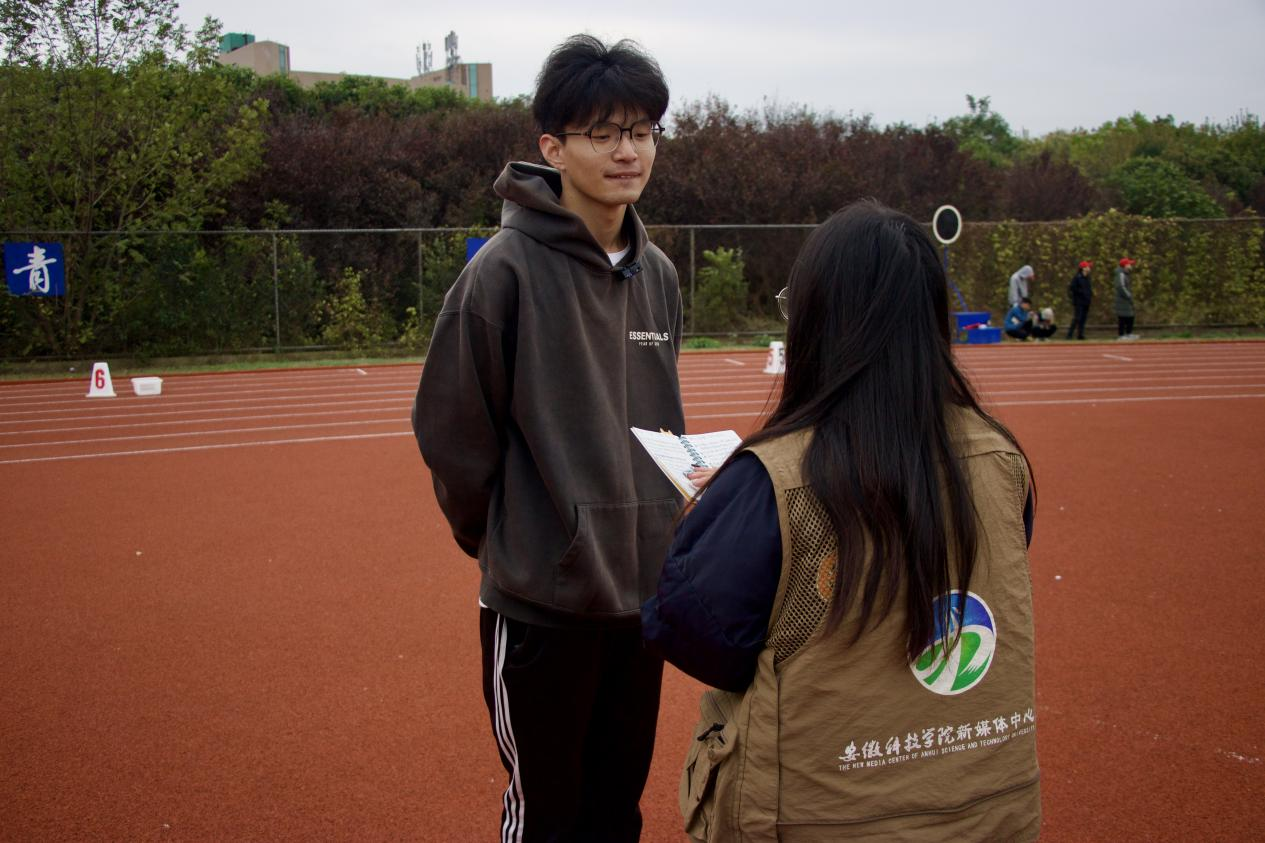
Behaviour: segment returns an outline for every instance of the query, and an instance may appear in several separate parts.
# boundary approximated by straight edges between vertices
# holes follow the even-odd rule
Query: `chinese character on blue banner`
[[[12,295],[65,296],[65,264],[62,245],[58,243],[17,243],[5,242],[4,247],[4,269],[9,291]]]

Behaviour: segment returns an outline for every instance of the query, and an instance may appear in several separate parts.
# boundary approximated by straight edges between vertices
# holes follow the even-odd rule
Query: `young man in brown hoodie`
[[[676,365],[683,320],[675,267],[648,239],[633,206],[650,178],[669,93],[658,64],[630,41],[608,46],[590,36],[574,36],[553,50],[539,76],[532,110],[540,128],[539,153],[548,166],[511,162],[494,184],[504,203],[501,230],[480,250],[448,293],[438,318],[413,411],[414,432],[458,546],[478,559],[482,575],[479,600],[485,698],[508,781],[502,802],[501,840],[637,840],[642,826],[638,804],[652,757],[663,661],[642,645],[638,607],[653,592],[681,499],[630,434],[629,427],[682,431],[684,422]]]

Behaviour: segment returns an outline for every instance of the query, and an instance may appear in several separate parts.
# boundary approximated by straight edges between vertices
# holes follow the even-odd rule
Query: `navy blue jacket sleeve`
[[[1025,528],[1026,543],[1030,547],[1034,530],[1035,510],[1035,503],[1032,491],[1029,489],[1026,499],[1023,515],[1023,519]]]
[[[744,452],[718,475],[690,513],[683,520],[665,562],[656,594],[642,606],[643,633],[648,642],[661,649],[666,659],[684,672],[713,687],[742,692],[754,677],[758,657],[763,648],[781,570],[781,537],[773,486],[761,462],[753,455]]]

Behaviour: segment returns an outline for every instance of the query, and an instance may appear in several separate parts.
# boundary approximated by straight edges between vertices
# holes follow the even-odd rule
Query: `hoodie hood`
[[[612,268],[607,253],[597,242],[581,218],[560,204],[562,185],[560,174],[556,169],[526,162],[508,163],[494,184],[494,191],[504,199],[501,222],[503,228],[514,229],[549,247],[557,250],[594,269],[630,277],[625,268],[640,263],[648,242],[646,232],[633,206],[627,206],[623,231],[631,247],[619,268]]]
[[[1012,277],[1012,280],[1016,280],[1020,279],[1027,280],[1031,280],[1034,275],[1034,269],[1029,265],[1024,265],[1016,271]]]

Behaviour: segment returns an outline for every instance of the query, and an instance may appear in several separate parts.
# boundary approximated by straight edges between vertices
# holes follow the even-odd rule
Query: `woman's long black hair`
[[[1012,434],[984,412],[952,356],[947,281],[934,244],[914,220],[872,201],[861,201],[838,212],[812,233],[797,258],[790,277],[786,372],[780,401],[762,429],[746,439],[747,446],[809,427],[815,431],[804,465],[808,483],[828,514],[838,538],[838,559],[827,629],[838,629],[856,599],[861,601],[856,637],[891,611],[903,585],[906,593],[908,658],[912,663],[932,639],[936,620],[933,602],[952,588],[968,590],[978,547],[977,518],[968,479],[953,450],[946,418],[952,405],[973,410],[1018,447]],[[950,630],[948,601],[941,602],[943,629]]]

